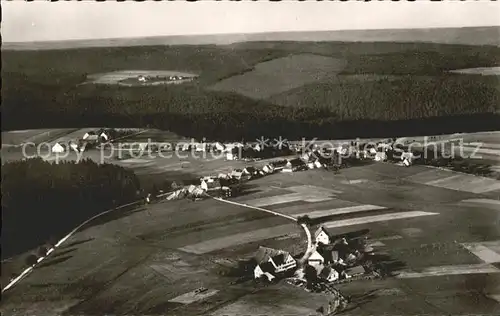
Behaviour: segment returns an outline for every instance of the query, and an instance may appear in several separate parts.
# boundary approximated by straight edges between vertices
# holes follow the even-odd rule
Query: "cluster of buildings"
[[[325,228],[319,226],[314,235],[314,250],[307,259],[305,268],[299,269],[296,261],[291,254],[286,251],[260,246],[254,257],[256,264],[254,271],[254,278],[269,281],[293,276],[295,280],[299,280],[303,283],[311,282],[311,280],[306,280],[307,276],[304,270],[308,268],[314,270],[315,278],[314,282],[320,282],[329,283],[344,279],[348,279],[359,276],[363,276],[368,272],[363,264],[367,262],[367,257],[372,254],[373,249],[365,244],[363,240],[348,240],[342,237],[339,238]]]
[[[364,240],[356,239],[348,240],[344,237],[339,238],[333,234],[333,232],[323,227],[319,227],[314,234],[315,250],[308,259],[308,264],[316,270],[319,278],[331,282],[341,279],[347,279],[367,273],[364,267],[361,263],[365,262],[368,256],[372,255],[373,248],[366,246]]]
[[[98,129],[100,130],[86,132],[81,138],[74,140],[70,140],[66,142],[57,142],[51,146],[51,153],[62,153],[70,151],[83,152],[85,148],[97,146],[99,144],[106,143],[111,140],[111,133],[103,129]]]
[[[167,76],[151,76],[139,75],[138,77],[137,75],[137,80],[142,83],[146,83],[146,82],[154,80],[157,81],[161,80],[166,81],[174,81],[172,82],[183,80],[188,80],[193,78],[191,77],[183,76],[179,75]]]

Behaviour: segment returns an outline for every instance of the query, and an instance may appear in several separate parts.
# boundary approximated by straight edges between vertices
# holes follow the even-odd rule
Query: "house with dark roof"
[[[295,158],[295,159],[288,160],[282,171],[285,172],[294,172],[307,169],[307,166],[305,162],[299,158]]]
[[[273,170],[279,170],[283,169],[286,165],[288,161],[286,160],[282,160],[280,161],[275,161],[270,163],[270,164],[273,168]]]
[[[325,280],[329,282],[333,282],[339,279],[339,272],[334,269],[330,267],[326,267],[322,269],[318,276],[318,278]]]
[[[253,177],[259,175],[259,170],[252,166],[251,166],[243,169],[242,173],[243,175],[247,175]]]
[[[358,276],[365,274],[365,269],[363,266],[359,265],[354,267],[353,267],[343,271],[342,273],[345,278],[348,278]]]
[[[263,277],[266,277],[268,281],[271,281],[276,278],[273,274],[275,269],[274,268],[273,264],[270,262],[265,262],[256,266],[254,270],[254,277],[255,279],[259,279]]]
[[[257,263],[257,265],[254,271],[254,275],[262,275],[263,272],[266,272],[265,269],[269,269],[269,262],[273,268],[272,272],[267,272],[274,275],[286,272],[297,267],[295,259],[288,252],[271,248],[260,246],[254,257]]]

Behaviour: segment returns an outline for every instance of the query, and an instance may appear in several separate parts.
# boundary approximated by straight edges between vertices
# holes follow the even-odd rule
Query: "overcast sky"
[[[488,1],[446,2],[440,3],[421,0],[414,2],[322,2],[311,1],[299,2],[196,2],[190,3],[181,1],[171,2],[106,2],[100,3],[88,1],[52,2],[41,1],[27,2],[18,0],[13,2],[2,1],[2,37],[4,42],[15,42],[82,39],[205,34],[270,32],[277,31],[296,31],[360,29],[411,28],[440,27],[482,26],[500,25],[500,3]]]

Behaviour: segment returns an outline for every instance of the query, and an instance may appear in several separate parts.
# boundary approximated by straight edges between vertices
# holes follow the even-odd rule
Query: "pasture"
[[[218,91],[234,92],[252,98],[261,99],[299,87],[307,84],[330,79],[345,68],[345,60],[310,54],[298,54],[272,60],[257,64],[251,71],[222,80],[209,88]]]

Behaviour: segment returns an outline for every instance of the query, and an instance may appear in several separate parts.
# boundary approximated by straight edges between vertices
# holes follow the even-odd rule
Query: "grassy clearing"
[[[309,54],[302,54],[300,55],[293,55],[257,64],[252,71],[223,80],[210,87],[210,89],[217,91],[235,92],[249,97],[259,99],[263,98],[314,82],[326,80],[343,70],[345,64],[344,60]]]
[[[139,85],[141,83],[136,79],[139,75],[155,77],[179,76],[188,77],[196,77],[196,75],[190,73],[186,73],[174,71],[165,71],[143,70],[121,70],[107,73],[93,74],[88,76],[89,83],[102,84],[112,84],[127,83]]]
[[[53,140],[73,132],[76,129],[35,129],[33,130],[22,130],[16,131],[2,132],[1,136],[2,140],[2,144],[11,145],[20,145],[26,142],[33,142],[37,144],[44,142],[49,142]]]

